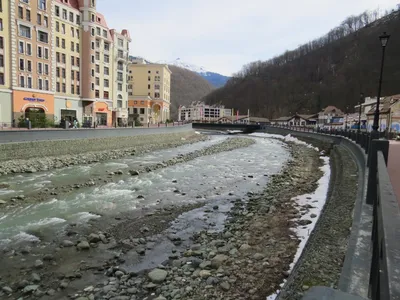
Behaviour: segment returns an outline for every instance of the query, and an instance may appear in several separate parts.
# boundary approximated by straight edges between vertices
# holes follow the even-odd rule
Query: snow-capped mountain
[[[187,63],[183,61],[179,58],[176,59],[172,61],[160,61],[156,63],[161,63],[175,66],[189,70],[199,74],[213,85],[216,87],[220,87],[224,86],[229,79],[230,77],[225,76],[218,73],[212,72],[203,67],[201,67],[191,64]]]

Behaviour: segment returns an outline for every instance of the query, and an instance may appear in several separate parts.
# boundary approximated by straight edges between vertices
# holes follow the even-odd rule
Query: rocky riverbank
[[[77,165],[82,165],[120,158],[132,155],[138,155],[149,152],[162,149],[177,147],[187,144],[206,140],[208,136],[197,134],[193,131],[181,133],[180,134],[148,135],[136,137],[126,137],[82,140],[60,141],[47,141],[26,143],[10,144],[13,149],[4,149],[4,153],[6,160],[0,162],[0,175],[23,173],[35,173],[41,171],[46,171],[51,169],[60,168]],[[39,151],[47,147],[52,149],[49,153],[39,157],[35,157],[27,159],[22,159],[30,155],[18,155],[13,152]],[[112,145],[111,149],[105,150],[99,150],[102,144],[107,145]],[[81,151],[87,147],[87,152]],[[10,146],[6,143],[3,147]]]
[[[160,163],[143,166],[123,172],[124,171],[109,172],[100,177],[92,178],[88,178],[86,182],[77,182],[66,185],[50,186],[38,192],[29,193],[24,195],[19,195],[10,199],[1,199],[1,203],[0,209],[12,209],[19,205],[26,205],[29,203],[34,203],[44,201],[48,199],[52,196],[61,196],[81,188],[103,185],[112,182],[116,182],[124,178],[124,176],[138,176],[143,173],[151,172],[178,164],[187,162],[203,156],[212,155],[240,148],[248,147],[256,142],[252,139],[248,138],[230,138],[222,142],[199,150],[180,155],[176,157]],[[150,152],[149,148],[153,147],[153,144],[141,149],[120,150],[116,155],[130,154],[131,155],[139,155],[145,152]],[[203,136],[195,135],[191,139],[183,141],[180,143],[195,142],[207,138]],[[111,153],[105,152],[103,158],[108,157]],[[96,153],[91,154],[96,157],[103,154]],[[177,190],[176,194],[183,194]],[[179,147],[175,143],[174,147]],[[64,162],[64,157],[60,159]],[[84,158],[75,158],[79,160]]]

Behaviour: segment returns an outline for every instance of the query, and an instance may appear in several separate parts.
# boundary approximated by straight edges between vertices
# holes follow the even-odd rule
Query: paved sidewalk
[[[400,142],[394,141],[390,141],[389,153],[388,166],[388,170],[392,185],[397,198],[400,204]]]

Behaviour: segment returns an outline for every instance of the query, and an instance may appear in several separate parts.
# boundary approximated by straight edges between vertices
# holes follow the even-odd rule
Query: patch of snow
[[[201,67],[191,64],[187,63],[183,61],[179,58],[176,59],[168,62],[169,61],[159,61],[156,63],[172,65],[175,66],[189,70],[197,73],[204,74],[206,74],[205,75],[209,73],[209,71],[203,67]]]
[[[228,133],[243,133],[243,131],[237,130],[227,130]]]
[[[302,253],[307,243],[308,239],[310,235],[313,231],[318,220],[325,205],[328,191],[331,173],[329,161],[330,161],[329,157],[322,156],[321,158],[324,162],[324,165],[320,168],[323,172],[323,176],[319,179],[318,184],[318,188],[311,194],[307,194],[298,196],[292,199],[299,205],[299,208],[303,207],[307,205],[313,206],[307,210],[306,214],[305,214],[298,220],[309,220],[312,222],[308,225],[295,227],[292,230],[300,241],[298,248],[293,261],[289,267],[289,272],[292,272]],[[275,300],[280,291],[279,290],[265,299],[269,300]],[[285,281],[279,286],[283,287],[287,280],[283,280]],[[311,218],[312,213],[317,216],[315,218]]]

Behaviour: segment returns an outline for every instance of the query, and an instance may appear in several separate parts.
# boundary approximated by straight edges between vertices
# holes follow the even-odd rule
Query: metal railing
[[[389,148],[388,134],[381,132],[371,138],[371,133],[367,132],[359,132],[351,130],[321,129],[307,127],[281,126],[272,126],[291,130],[304,132],[317,133],[340,136],[347,138],[358,144],[368,155],[367,164],[368,168],[368,182],[366,194],[366,203],[373,206],[373,225],[371,234],[372,250],[371,269],[369,275],[369,297],[373,300],[396,300],[400,299],[400,216],[399,203],[393,190],[387,168]],[[328,293],[320,289],[314,289],[303,299],[318,299],[313,297],[319,297],[329,295],[326,299],[337,299],[334,292]],[[353,299],[350,295],[342,299]],[[338,291],[343,296],[342,293]]]

